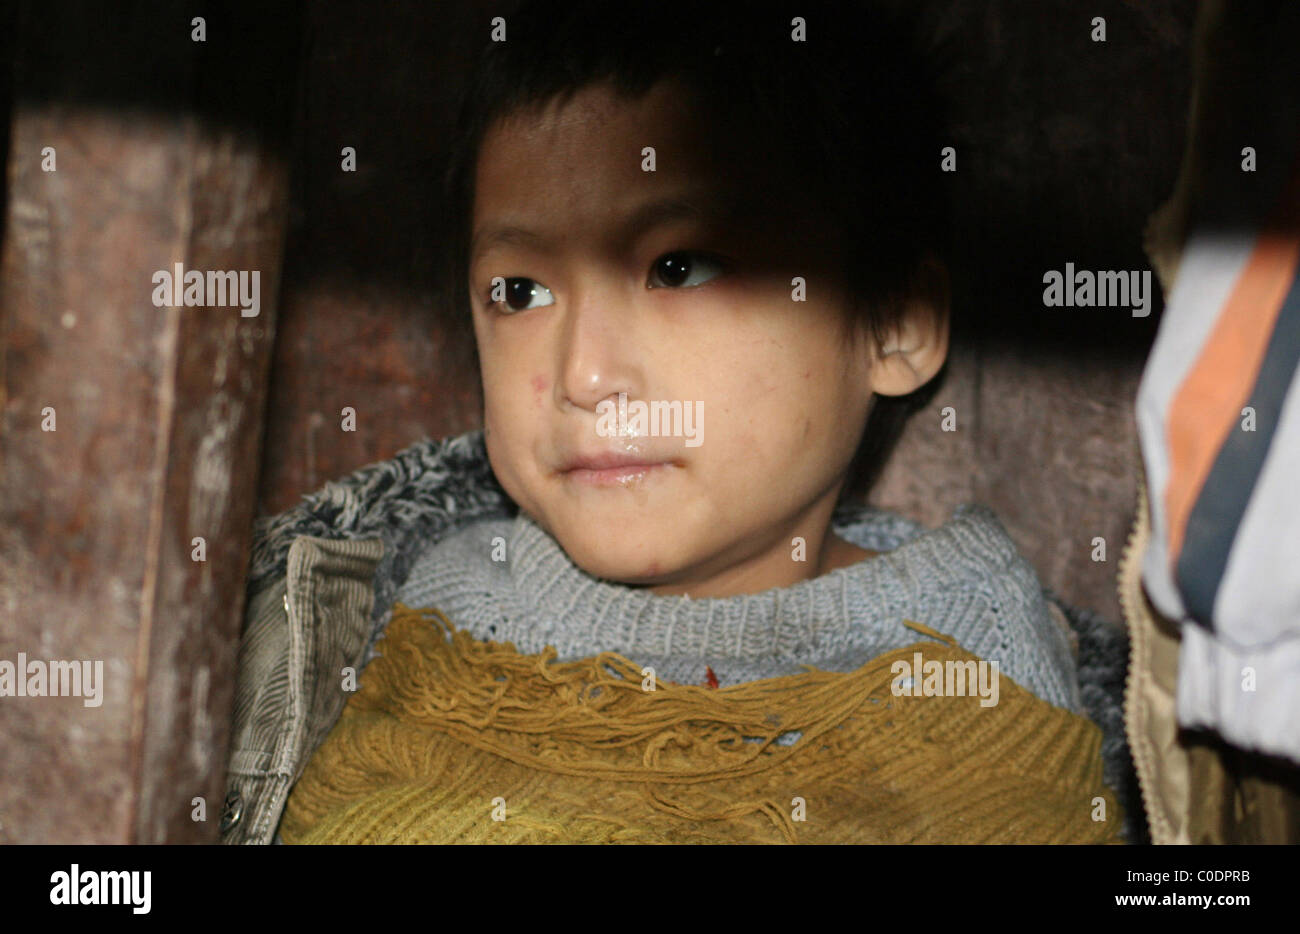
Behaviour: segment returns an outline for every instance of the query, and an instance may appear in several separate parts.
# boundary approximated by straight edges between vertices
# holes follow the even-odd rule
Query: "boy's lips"
[[[595,454],[577,456],[565,462],[558,472],[565,479],[588,486],[605,486],[626,484],[652,473],[661,473],[674,466],[680,466],[670,459],[659,459],[651,456],[603,452]]]

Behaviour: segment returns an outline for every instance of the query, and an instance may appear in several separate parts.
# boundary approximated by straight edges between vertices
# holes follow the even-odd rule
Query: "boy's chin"
[[[560,542],[573,563],[591,576],[630,586],[648,586],[669,583],[679,572],[680,559],[657,550],[647,551],[644,547],[648,542],[641,542],[642,548],[635,550],[605,548],[595,542],[569,543]]]

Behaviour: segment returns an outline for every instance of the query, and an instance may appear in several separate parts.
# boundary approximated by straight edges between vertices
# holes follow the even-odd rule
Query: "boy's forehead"
[[[638,99],[623,98],[604,84],[583,88],[565,102],[552,101],[542,109],[515,113],[494,124],[484,138],[477,164],[476,205],[487,213],[520,208],[526,201],[555,200],[558,206],[627,199],[687,188],[721,188],[726,178],[707,127],[672,81],[662,81]]]
[[[488,135],[496,146],[543,146],[551,150],[576,153],[587,150],[589,144],[608,138],[626,139],[636,135],[646,136],[647,146],[658,140],[677,146],[694,148],[708,138],[707,117],[699,111],[696,97],[681,79],[663,78],[642,95],[630,97],[619,93],[612,84],[602,82],[584,87],[565,95],[556,95],[541,105],[516,111],[495,122]]]
[[[757,228],[763,204],[759,191],[770,198],[773,189],[755,177],[762,158],[729,140],[692,102],[692,96],[677,81],[667,78],[638,99],[623,98],[604,85],[583,88],[564,103],[513,115],[495,124],[485,136],[479,153],[474,208],[474,256],[497,240],[526,240],[528,232],[550,237],[549,221],[571,227],[580,224],[593,231],[636,233],[652,221],[684,216]]]

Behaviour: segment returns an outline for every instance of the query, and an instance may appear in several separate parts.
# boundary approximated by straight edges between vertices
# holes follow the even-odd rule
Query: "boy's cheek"
[[[509,497],[522,508],[533,514],[536,506],[528,479],[528,465],[521,462],[521,451],[526,449],[521,446],[519,436],[510,430],[509,426],[488,419],[485,423],[485,445],[489,463],[494,475]]]

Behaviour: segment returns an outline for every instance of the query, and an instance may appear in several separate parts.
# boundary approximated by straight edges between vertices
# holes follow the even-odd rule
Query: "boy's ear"
[[[872,391],[882,395],[897,396],[906,395],[921,387],[937,374],[945,362],[949,346],[949,321],[950,289],[947,268],[941,261],[928,255],[918,268],[914,288],[896,327],[890,329],[878,347],[871,369]]]

